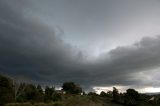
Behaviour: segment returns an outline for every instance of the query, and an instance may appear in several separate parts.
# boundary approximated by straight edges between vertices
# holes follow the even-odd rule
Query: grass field
[[[84,95],[86,96],[76,95],[65,95],[61,98],[63,99],[60,101],[48,103],[28,103],[30,102],[26,103],[12,103],[5,105],[8,106],[123,106],[121,105],[120,105],[112,103],[110,99],[99,97],[94,96],[90,96]]]

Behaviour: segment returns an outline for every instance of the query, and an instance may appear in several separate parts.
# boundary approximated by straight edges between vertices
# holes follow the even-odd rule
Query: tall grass
[[[30,103],[10,103],[5,106],[32,106],[32,104]]]
[[[65,106],[65,105],[61,103],[55,103],[57,102],[53,103],[37,103],[33,104],[29,103],[10,103],[5,106]]]

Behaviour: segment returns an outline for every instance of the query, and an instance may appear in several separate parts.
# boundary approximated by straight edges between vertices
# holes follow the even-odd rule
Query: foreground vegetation
[[[45,86],[43,90],[40,85],[29,84],[25,83],[18,83],[6,77],[0,75],[0,106],[160,106],[160,96],[158,95],[151,95],[139,94],[136,90],[132,89],[128,89],[125,94],[119,93],[117,89],[113,86],[113,91],[108,91],[107,93],[102,91],[100,95],[97,94],[93,92],[89,92],[87,95],[80,86],[81,85],[76,84],[73,82],[67,82],[62,85],[62,90],[57,90],[56,91],[54,87]]]

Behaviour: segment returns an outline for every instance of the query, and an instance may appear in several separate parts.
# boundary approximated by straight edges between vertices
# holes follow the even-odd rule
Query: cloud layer
[[[81,84],[85,87],[102,86],[110,86],[114,85],[129,86],[158,86],[160,83],[156,82],[160,79],[155,75],[160,73],[156,70],[159,68],[160,60],[160,37],[146,37],[140,40],[140,41],[129,46],[120,46],[113,49],[106,53],[101,54],[98,58],[92,60],[88,60],[88,55],[79,50],[75,47],[69,44],[65,43],[61,36],[57,35],[57,28],[52,28],[44,23],[37,17],[33,17],[27,18],[23,13],[22,15],[20,10],[15,10],[9,3],[5,1],[1,1],[0,4],[0,62],[0,73],[9,75],[14,77],[19,78],[37,83],[46,84],[52,84],[57,85],[62,83],[66,81],[74,81]],[[147,75],[153,72],[157,74]]]

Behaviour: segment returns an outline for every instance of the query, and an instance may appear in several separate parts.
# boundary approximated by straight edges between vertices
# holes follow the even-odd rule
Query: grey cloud
[[[117,47],[116,49],[112,50],[108,53],[103,55],[100,60],[99,65],[98,67],[94,67],[101,71],[98,72],[98,73],[101,78],[105,78],[106,76],[106,83],[108,78],[109,82],[110,80],[112,85],[114,83],[116,84],[129,85],[141,83],[141,81],[146,80],[142,78],[142,79],[135,80],[136,78],[136,73],[148,71],[158,68],[160,63],[160,54],[159,56],[160,48],[160,37],[158,36],[154,38],[151,38],[147,37],[142,39],[141,41],[130,46]],[[135,76],[132,76],[132,74],[135,74]],[[152,76],[151,74],[150,76]],[[114,79],[116,80],[113,80]],[[142,84],[143,86],[143,83]]]
[[[0,24],[0,29],[1,27],[0,34],[1,34],[0,38],[1,42],[0,41],[0,46],[1,62],[0,60],[1,67],[1,71],[4,73],[12,74],[16,76],[17,75],[25,75],[30,78],[32,79],[52,81],[55,78],[58,82],[61,76],[65,77],[70,76],[68,70],[74,74],[74,68],[79,67],[78,65],[81,58],[79,55],[79,52],[74,50],[71,46],[63,42],[63,41],[60,37],[56,35],[54,29],[49,28],[48,26],[41,22],[38,18],[36,20],[35,18],[27,19],[21,16],[21,14],[16,16],[16,11],[12,11],[12,7],[6,7],[6,3],[2,3],[1,8],[8,10],[4,12],[2,11],[0,19],[1,19]],[[79,75],[84,72],[79,68],[78,73]],[[72,58],[74,58],[75,56],[78,61],[75,62]],[[9,19],[5,17],[10,17]],[[13,18],[12,15],[15,15]],[[49,78],[53,78],[52,79],[47,79]],[[16,20],[18,21],[13,21]],[[73,66],[71,65],[74,64]]]
[[[63,41],[61,37],[56,34],[56,30],[48,26],[44,23],[37,17],[26,18],[23,13],[22,15],[20,10],[17,10],[10,5],[10,3],[1,0],[0,5],[0,61],[0,73],[7,74],[15,77],[22,76],[27,78],[36,83],[60,84],[66,81],[74,81],[84,86],[85,88],[94,86],[98,86],[123,85],[131,85],[129,86],[138,85],[148,85],[143,82],[144,75],[141,79],[139,75],[137,79],[136,76],[139,72],[148,72],[153,69],[158,67],[160,63],[160,37],[158,36],[154,38],[143,38],[141,41],[130,46],[124,46],[118,47],[112,50],[107,53],[101,55],[97,60],[90,62],[86,60],[87,56],[82,51],[78,51],[75,47],[68,44]],[[157,85],[152,83],[153,85],[155,86]]]

